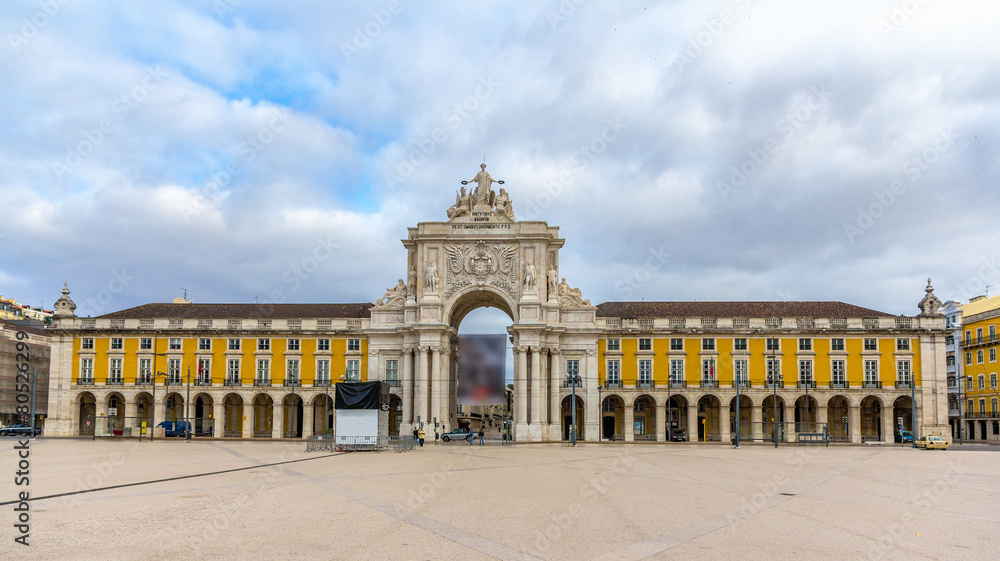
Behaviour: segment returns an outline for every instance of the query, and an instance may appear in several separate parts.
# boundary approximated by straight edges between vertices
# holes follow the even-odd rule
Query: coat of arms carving
[[[518,293],[517,271],[517,246],[510,245],[487,244],[483,239],[472,245],[447,245],[444,249],[446,256],[446,278],[445,295],[449,296],[470,286],[492,286],[516,298]]]

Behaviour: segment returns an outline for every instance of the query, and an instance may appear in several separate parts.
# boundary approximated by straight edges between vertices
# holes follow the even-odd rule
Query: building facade
[[[29,416],[20,415],[18,408],[30,404],[28,396],[33,388],[35,406],[35,424],[40,427],[47,413],[48,390],[50,358],[50,344],[49,333],[43,329],[0,319],[0,424],[7,425],[24,422],[28,423]]]
[[[1000,351],[1000,297],[980,297],[972,299],[964,306],[960,342],[962,357],[962,379],[965,391],[963,407],[964,427],[964,437],[973,440],[1000,441],[1000,388],[998,382],[1000,367],[997,356]]]
[[[963,428],[962,414],[964,389],[960,348],[962,339],[962,313],[963,307],[961,303],[950,300],[944,303],[940,311],[945,317],[946,326],[948,333],[946,337],[946,357],[949,421],[952,439],[961,440],[966,437]]]
[[[459,324],[472,310],[494,306],[510,316],[509,336],[515,350],[511,418],[516,441],[566,440],[575,405],[579,439],[665,440],[675,429],[705,440],[727,440],[739,418],[752,439],[773,423],[827,425],[831,436],[848,442],[891,441],[898,424],[909,429],[915,405],[918,433],[949,435],[944,318],[929,282],[916,317],[895,316],[837,302],[612,302],[595,306],[559,275],[559,252],[565,243],[556,228],[540,221],[516,221],[508,194],[493,192],[494,181],[482,166],[473,192],[460,191],[444,222],[423,222],[408,231],[403,277],[373,304],[150,304],[93,318],[77,318],[67,288],[55,307],[48,435],[76,435],[99,429],[113,435],[135,435],[137,426],[190,415],[198,434],[219,437],[265,438],[308,436],[333,426],[329,384],[341,380],[387,380],[391,389],[392,432],[409,433],[414,426],[430,425],[444,432],[459,426],[457,345]]]

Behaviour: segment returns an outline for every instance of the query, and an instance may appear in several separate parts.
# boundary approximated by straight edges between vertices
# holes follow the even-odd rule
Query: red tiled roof
[[[253,318],[276,319],[318,318],[370,318],[371,303],[328,304],[324,303],[309,304],[305,303],[257,304],[238,303],[234,304],[200,303],[151,303],[102,315],[97,317],[112,319],[179,318],[206,319],[221,318],[246,319]]]
[[[786,317],[848,317],[855,318],[878,317],[897,317],[890,314],[841,302],[829,301],[798,301],[794,302],[772,301],[746,301],[742,302],[608,302],[597,305],[597,317],[632,318],[663,317],[745,317],[749,318]]]

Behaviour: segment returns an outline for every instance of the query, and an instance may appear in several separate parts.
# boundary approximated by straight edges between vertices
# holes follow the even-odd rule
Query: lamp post
[[[191,437],[190,408],[191,373],[190,368],[188,365],[187,374],[187,387],[185,407],[185,441],[190,443]]]
[[[672,373],[668,371],[667,394],[666,408],[667,418],[667,443],[672,442],[672,428],[673,422],[671,412],[671,397],[672,377]],[[669,360],[668,365],[669,367]]]
[[[916,438],[917,440],[916,421],[917,417],[916,412],[915,389],[915,372],[911,371],[910,375],[911,397],[911,438],[912,448],[916,449]]]
[[[774,447],[778,448],[777,404],[777,381],[780,369],[775,361],[775,350],[772,346],[771,353],[771,364],[773,369],[772,384],[773,393],[772,400],[772,438],[774,442]]]
[[[736,423],[735,421],[736,432],[734,441],[736,449],[740,447],[740,406],[741,402],[740,395],[740,391],[741,381],[737,372],[735,376],[736,394]]]
[[[329,394],[330,380],[327,378],[325,386],[324,416],[324,437],[329,431]]]
[[[964,412],[966,400],[966,396],[967,380],[973,378],[969,375],[963,375],[957,378],[961,379],[959,407],[959,432],[958,430],[960,444],[963,442],[963,434],[965,430],[964,417]]]
[[[166,392],[167,376],[165,373],[157,372],[152,375],[152,394],[151,415],[153,427],[150,428],[150,442],[154,441],[153,430],[155,427],[155,386],[156,388],[155,380],[159,377],[163,376],[165,383],[165,390]]]
[[[572,392],[572,400],[571,404],[572,410],[572,424],[570,434],[571,445],[576,447],[577,441],[577,413],[576,388],[580,380],[580,376],[574,373],[569,375]]]

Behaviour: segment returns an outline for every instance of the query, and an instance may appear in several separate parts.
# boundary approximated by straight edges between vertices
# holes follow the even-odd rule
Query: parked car
[[[444,442],[448,442],[452,440],[463,440],[467,439],[470,433],[470,429],[466,428],[457,428],[443,434],[441,438]]]
[[[670,442],[688,442],[688,437],[686,433],[683,429],[672,429],[670,436]]]
[[[0,436],[36,436],[41,434],[41,429],[37,427],[32,428],[25,424],[15,424],[6,427],[0,428]]]
[[[185,437],[185,430],[190,430],[190,423],[183,421],[164,421],[157,425],[157,427],[161,427],[165,429],[165,437]]]
[[[913,443],[913,435],[910,431],[904,430],[896,430],[894,434],[895,438],[894,439],[896,443]]]
[[[922,436],[916,440],[916,447],[928,450],[934,449],[947,450],[949,445],[947,441],[941,437],[937,436]]]

